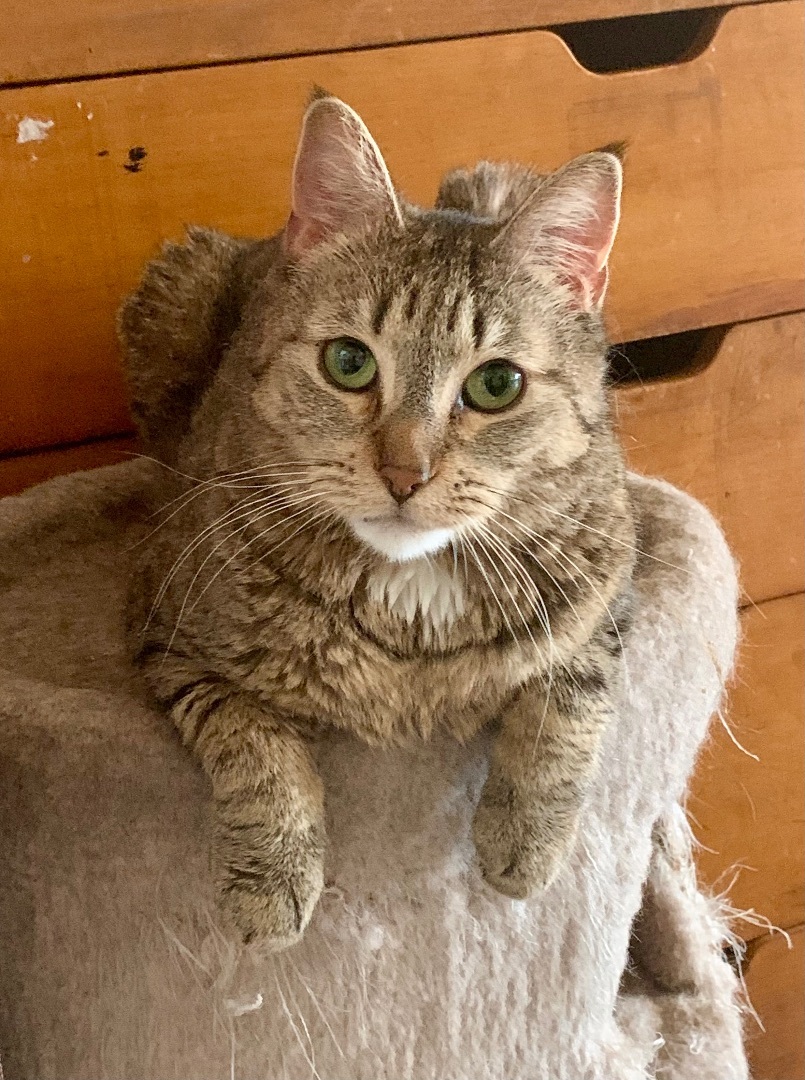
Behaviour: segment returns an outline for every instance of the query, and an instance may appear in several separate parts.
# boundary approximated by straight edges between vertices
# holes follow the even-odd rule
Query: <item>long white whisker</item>
[[[204,591],[210,586],[218,575],[247,549],[277,528],[317,509],[315,505],[312,507],[308,506],[264,530],[243,545],[221,565],[212,579],[206,585]],[[264,560],[271,553],[305,528],[309,522],[303,521],[299,527],[295,530],[278,545],[263,553],[249,565],[241,568],[241,572],[245,572],[253,566]],[[310,496],[304,501],[315,502],[322,495],[332,494],[332,491],[328,490]],[[326,513],[335,515],[335,511],[328,508],[322,514]],[[292,505],[300,505],[301,499]],[[195,603],[202,598],[203,592],[197,599]]]
[[[328,520],[337,519],[338,515],[336,511],[332,509],[325,509],[318,514],[304,521],[287,537],[262,554],[247,567],[242,571],[244,572],[263,561],[271,554],[280,549],[297,535],[304,529],[309,528],[316,523]]]
[[[629,675],[625,659],[624,644],[620,630],[609,606],[600,591],[592,580],[578,565],[573,559],[564,552],[557,544],[531,529],[521,522],[502,511],[497,512],[511,519],[516,526],[529,536],[548,554],[552,554],[554,558],[570,565],[580,575],[600,601],[613,628],[618,641],[623,661],[624,674],[627,686],[629,682]]]
[[[471,536],[466,534],[465,538],[469,546],[470,554],[476,564],[486,583],[488,588],[500,611],[504,621],[514,641],[518,641],[517,636],[513,628],[506,612],[496,593],[475,549]],[[469,521],[472,522],[468,515],[466,515]]]
[[[323,466],[325,462],[299,460],[286,462],[266,463],[238,472],[218,473],[208,479],[200,480],[182,473],[176,474],[195,481],[195,486],[188,491],[180,494],[150,515],[152,517],[162,513],[177,502],[194,497],[198,493],[220,487],[237,487],[251,479],[257,479],[261,475],[272,477],[285,474],[277,474],[274,470],[295,467],[292,474],[308,475],[310,468]]]
[[[624,548],[667,567],[676,570],[696,576],[696,571],[664,560],[634,545],[630,544],[603,531],[595,528],[538,500],[532,500],[537,507],[571,523],[582,529],[600,536]],[[493,488],[487,490],[506,498],[529,505],[530,500],[509,492],[503,492]]]
[[[497,522],[498,526],[509,536],[514,540],[515,544],[529,555],[541,570],[553,583],[582,627],[586,626],[583,619],[558,580],[547,568],[537,555],[526,546],[521,539],[501,522]],[[519,525],[523,524],[505,512],[498,510],[497,513]]]
[[[479,531],[479,543],[482,536],[485,540],[484,548],[489,552],[489,547],[502,559],[510,573],[514,575],[525,598],[532,610],[537,616],[543,630],[547,631],[542,612],[536,605],[532,595],[529,595],[529,584],[534,587],[533,581],[524,582],[516,565],[516,560],[512,559],[502,543],[486,526],[476,521],[475,526]],[[510,597],[533,644],[539,648],[530,628],[530,624],[521,611],[513,596],[509,593]]]
[[[172,581],[184,561],[210,536],[220,528],[249,516],[250,511],[262,509],[276,501],[278,504],[283,501],[283,493],[274,492],[270,495],[252,496],[245,500],[241,499],[232,507],[221,515],[210,525],[206,527],[188,544],[174,562],[170,571],[163,581],[154,600],[143,630],[148,628]]]
[[[322,495],[331,493],[327,492],[310,493],[300,496],[291,502],[285,504],[282,508],[293,508],[301,504],[305,504],[302,510],[276,523],[240,548],[221,565],[194,600],[188,611],[192,612],[210,587],[227,566],[257,539],[308,512],[308,508],[306,504],[317,499]],[[195,573],[186,592],[165,654],[169,652],[178,631],[194,586],[205,566],[219,549],[236,535],[263,518],[274,515],[278,510],[272,510],[249,516],[249,520],[233,533],[229,534],[209,552]]]
[[[201,495],[220,487],[237,487],[237,490],[249,492],[250,490],[261,491],[265,493],[313,482],[306,472],[300,472],[299,476],[293,481],[287,481],[281,485],[267,484],[243,486],[224,483],[217,483],[200,485],[185,495],[186,501],[176,508],[162,521],[145,536],[135,543],[129,550],[133,550],[145,543],[165,526],[171,519],[184,510],[197,498]],[[295,475],[291,473],[276,474],[278,479]],[[163,513],[173,503],[169,503],[156,513]]]
[[[550,695],[553,684],[553,677],[555,657],[555,644],[549,621],[547,609],[532,580],[525,571],[523,571],[535,589],[544,609],[544,615],[546,622],[544,627],[549,644],[548,671],[548,676],[544,691],[544,700],[543,711],[532,747],[532,755],[535,754],[546,721],[550,700]],[[504,557],[506,553],[505,547],[486,527],[482,525],[490,538],[495,540],[499,551]],[[534,640],[529,627],[527,628],[532,641]]]

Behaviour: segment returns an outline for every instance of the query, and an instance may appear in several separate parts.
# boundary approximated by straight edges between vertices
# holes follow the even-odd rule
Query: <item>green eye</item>
[[[358,340],[342,336],[325,344],[322,355],[323,366],[329,379],[340,388],[350,391],[361,391],[369,389],[376,379],[377,365],[374,355],[368,347]]]
[[[462,391],[462,399],[465,405],[482,412],[491,412],[503,409],[515,402],[524,389],[524,376],[521,370],[508,361],[494,360],[482,365],[473,371],[465,381]]]

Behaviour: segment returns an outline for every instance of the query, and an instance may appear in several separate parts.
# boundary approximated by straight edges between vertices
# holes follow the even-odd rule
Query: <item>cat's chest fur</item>
[[[447,638],[454,625],[465,614],[466,600],[466,586],[455,569],[449,570],[440,564],[423,559],[400,563],[386,563],[376,567],[367,577],[367,593],[370,600],[393,619],[411,626],[418,622],[425,640],[429,642]]]
[[[439,728],[465,739],[498,715],[515,688],[534,670],[518,648],[472,643],[473,602],[460,569],[424,560],[383,564],[368,574],[342,612],[328,615],[311,603],[306,616],[298,608],[299,638],[316,636],[316,649],[299,648],[292,635],[278,635],[267,628],[264,659],[249,680],[279,708],[311,722],[344,729],[370,742],[395,742],[411,736],[426,737]]]

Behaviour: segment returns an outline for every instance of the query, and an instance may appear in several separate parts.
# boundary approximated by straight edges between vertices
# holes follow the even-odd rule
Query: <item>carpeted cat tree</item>
[[[150,510],[151,463],[140,461],[54,481],[0,505],[0,870],[0,1051],[8,1080],[666,1080],[745,1080],[737,980],[721,952],[725,931],[713,904],[696,890],[681,796],[732,661],[736,635],[736,585],[733,564],[719,531],[702,507],[665,485],[636,478],[631,482],[640,517],[639,611],[626,645],[627,679],[571,865],[542,899],[514,903],[487,890],[475,870],[468,828],[485,771],[485,740],[463,747],[445,742],[382,753],[333,736],[318,747],[327,790],[330,839],[328,885],[302,945],[281,955],[262,957],[234,947],[216,929],[208,863],[205,780],[164,719],[150,709],[124,655],[122,613],[128,522]]]

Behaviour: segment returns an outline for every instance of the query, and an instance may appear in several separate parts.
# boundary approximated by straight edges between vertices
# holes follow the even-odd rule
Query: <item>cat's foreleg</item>
[[[500,728],[493,745],[489,771],[475,815],[473,835],[483,875],[488,884],[507,896],[522,899],[546,889],[560,872],[573,846],[585,794],[595,771],[602,733],[612,713],[607,668],[594,654],[580,658],[567,668],[554,670],[552,680],[527,686],[501,719]]]
[[[201,678],[180,689],[167,704],[186,745],[193,750],[211,780],[214,803],[214,852],[221,908],[245,941],[259,941],[280,950],[300,939],[322,889],[325,834],[322,784],[306,741],[286,723],[271,715],[264,704],[250,695],[234,691],[217,681]]]

